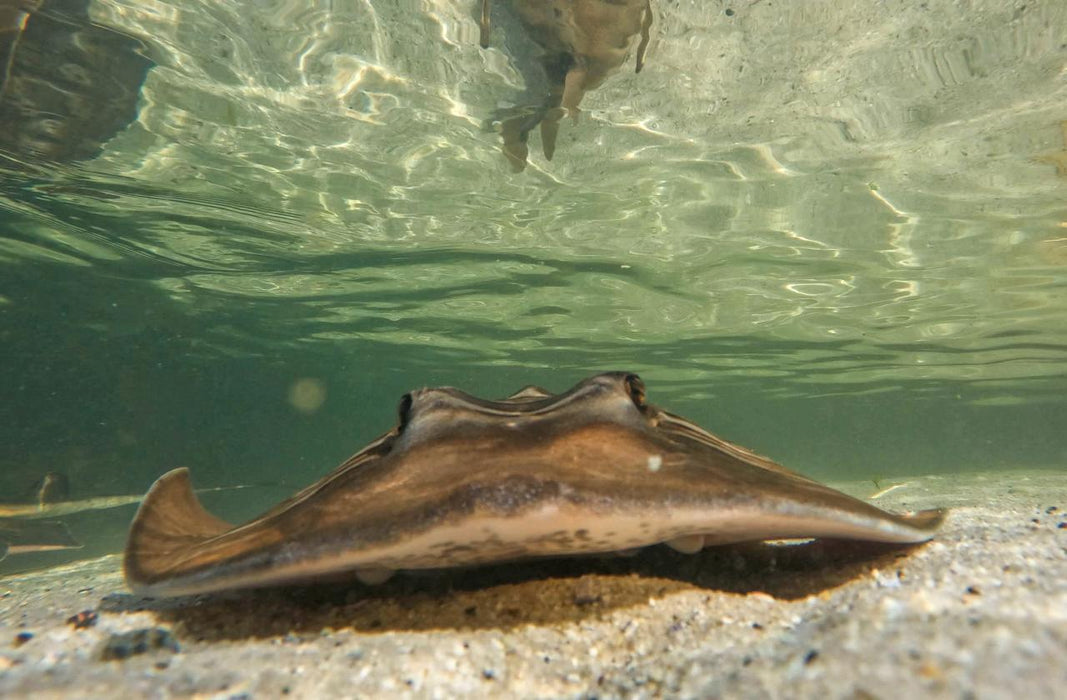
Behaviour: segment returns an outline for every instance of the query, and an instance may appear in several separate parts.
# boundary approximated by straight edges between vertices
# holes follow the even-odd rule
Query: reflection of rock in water
[[[651,0],[510,0],[528,34],[544,51],[542,62],[549,84],[549,92],[540,104],[504,110],[496,115],[504,141],[503,150],[514,170],[521,171],[525,166],[528,154],[527,140],[530,131],[540,124],[543,151],[547,160],[553,157],[559,122],[565,113],[577,118],[581,100],[585,92],[599,86],[609,73],[624,62],[633,37],[640,32],[641,38],[636,54],[636,72],[642,69],[652,21]],[[490,0],[482,0],[481,29],[481,46],[488,47],[490,30]]]
[[[144,55],[144,46],[136,40],[91,23],[87,11],[89,0],[0,0],[0,149],[19,156],[70,162],[94,157],[104,143],[136,117],[138,93],[151,63]]]

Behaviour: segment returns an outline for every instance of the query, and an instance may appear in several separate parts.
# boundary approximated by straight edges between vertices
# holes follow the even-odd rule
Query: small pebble
[[[160,628],[143,628],[124,633],[111,635],[105,644],[101,653],[101,660],[121,660],[137,655],[152,651],[163,649],[173,652],[177,652],[181,649],[173,636],[168,630]]]
[[[68,618],[67,623],[72,625],[76,629],[86,629],[94,626],[98,620],[98,615],[95,611],[89,610],[84,610]]]
[[[33,632],[24,631],[16,634],[14,644],[16,647],[21,646],[31,640],[34,636]]]

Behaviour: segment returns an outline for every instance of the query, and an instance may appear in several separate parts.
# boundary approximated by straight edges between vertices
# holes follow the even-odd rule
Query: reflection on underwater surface
[[[636,48],[635,71],[640,73],[649,41],[653,15],[651,0],[629,0],[607,3],[602,0],[516,0],[512,3],[525,31],[542,50],[541,66],[549,83],[546,95],[534,104],[497,111],[493,122],[500,129],[503,139],[503,151],[515,172],[525,169],[528,155],[527,136],[536,126],[540,126],[543,154],[548,161],[554,154],[560,119],[566,114],[577,120],[581,100],[586,91],[596,88],[625,60],[631,40],[639,34],[641,39]],[[480,45],[484,48],[490,47],[491,23],[491,1],[482,0]]]
[[[504,107],[539,103],[551,87],[540,49],[509,2],[494,2],[491,46],[479,47],[481,0],[204,2],[41,1],[30,17],[3,26],[6,48],[50,22],[57,31],[8,51],[0,115],[37,103],[43,125],[68,124],[52,155],[13,146],[14,127],[0,146],[0,380],[6,391],[0,430],[0,494],[18,494],[49,470],[69,474],[74,499],[138,493],[169,467],[193,466],[215,486],[243,483],[308,483],[383,429],[400,394],[418,386],[452,384],[482,395],[505,396],[528,382],[559,390],[594,370],[631,367],[659,388],[653,399],[725,436],[822,479],[1064,464],[1067,326],[1065,158],[1067,5],[1051,0],[1018,6],[976,1],[964,12],[948,1],[873,7],[866,3],[651,3],[653,26],[642,72],[633,72],[639,40],[631,35],[625,61],[582,99],[582,118],[562,123],[551,163],[533,148],[523,173],[514,173],[485,124]],[[118,109],[117,65],[126,67],[137,111]],[[108,118],[88,95],[114,96],[116,111]],[[26,68],[29,55],[59,57]],[[49,84],[70,100],[51,101]]]
[[[18,156],[32,160],[71,161],[95,157],[104,143],[136,117],[136,103],[141,84],[151,64],[142,54],[144,46],[135,39],[91,22],[88,14],[89,0],[3,0],[0,4],[0,147]]]

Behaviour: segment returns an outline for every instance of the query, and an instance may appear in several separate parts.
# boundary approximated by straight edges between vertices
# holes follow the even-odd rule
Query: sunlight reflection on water
[[[1,207],[18,215],[17,233],[0,250],[6,261],[165,263],[165,273],[140,275],[148,289],[194,316],[259,300],[286,301],[293,311],[284,319],[263,317],[276,344],[292,322],[292,341],[367,338],[471,349],[485,361],[524,364],[523,353],[581,344],[610,356],[621,346],[653,348],[716,337],[798,345],[792,357],[735,367],[717,361],[706,369],[803,381],[822,355],[803,344],[845,340],[863,352],[818,380],[845,384],[915,379],[1022,380],[1062,375],[1067,310],[1064,276],[1065,179],[1058,170],[1067,100],[1061,42],[1067,14],[1062,2],[1031,3],[1024,10],[983,2],[965,13],[946,1],[882,12],[863,3],[813,2],[786,6],[740,1],[730,15],[705,2],[656,3],[649,56],[640,75],[627,63],[585,97],[579,120],[564,119],[554,161],[533,148],[526,172],[511,174],[487,121],[498,107],[521,102],[538,55],[501,2],[490,48],[479,48],[476,2],[156,2],[100,0],[89,8],[94,21],[142,41],[154,65],[143,86],[137,120],[105,145],[100,156],[76,167],[9,162]],[[224,351],[233,334],[205,334],[204,344]],[[661,370],[693,377],[688,354],[686,363]]]

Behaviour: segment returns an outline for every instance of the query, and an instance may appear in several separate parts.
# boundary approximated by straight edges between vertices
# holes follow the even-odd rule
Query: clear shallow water
[[[645,376],[651,400],[814,476],[858,478],[936,471],[1063,465],[1067,345],[1067,80],[1067,7],[1062,3],[884,3],[659,2],[644,70],[634,75],[632,58],[583,101],[580,120],[562,122],[555,158],[546,162],[535,134],[526,171],[512,173],[486,120],[497,109],[540,94],[536,49],[504,7],[495,7],[492,46],[480,49],[474,0],[326,2],[137,2],[88,3],[85,13],[100,30],[131,40],[149,61],[132,120],[90,158],[47,160],[9,146],[0,152],[0,333],[4,397],[0,436],[0,493],[14,499],[46,470],[66,472],[76,496],[140,492],[165,469],[187,463],[202,484],[263,483],[240,507],[252,510],[315,478],[390,425],[398,396],[414,386],[450,384],[495,397],[532,382],[558,391],[600,369],[627,368]],[[298,411],[297,386],[325,389],[322,405]]]

